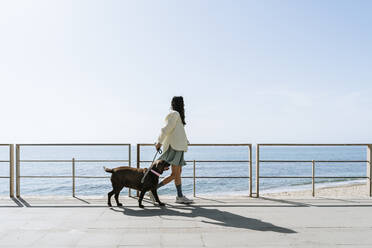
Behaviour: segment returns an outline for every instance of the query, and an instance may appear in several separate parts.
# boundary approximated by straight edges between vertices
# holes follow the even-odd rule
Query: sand
[[[320,197],[343,198],[369,198],[369,194],[368,187],[366,183],[360,183],[356,184],[352,184],[337,186],[319,188],[315,188],[315,197]],[[261,193],[260,196],[284,198],[307,198],[312,197],[312,190],[301,190],[299,191],[290,191],[274,193]]]

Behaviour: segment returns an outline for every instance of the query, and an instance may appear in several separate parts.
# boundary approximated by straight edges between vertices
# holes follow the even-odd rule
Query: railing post
[[[15,145],[11,144],[9,146],[9,174],[10,172],[9,179],[9,191],[10,197],[14,197],[14,146]]]
[[[17,143],[16,148],[16,197],[20,197],[20,147]]]
[[[372,195],[372,144],[368,144],[370,145],[367,145],[367,172],[368,182],[367,182],[369,197],[371,197]]]
[[[75,197],[75,158],[72,158],[72,196]]]
[[[315,162],[316,161],[312,160],[312,195],[314,198],[315,194]]]
[[[137,159],[137,169],[141,168],[140,167],[140,144],[137,144],[137,155],[136,153]],[[136,194],[138,198],[139,196],[139,192],[137,189]]]
[[[259,195],[259,164],[260,160],[259,153],[259,149],[260,145],[258,144],[257,143],[256,150],[256,196],[258,199]]]
[[[252,197],[252,146],[250,143],[249,148],[249,197]]]
[[[128,153],[128,164],[130,168],[131,166],[131,144],[129,144],[128,150],[129,148]],[[129,188],[128,192],[128,196],[131,197],[131,189]]]
[[[196,162],[197,161],[193,160],[193,195],[195,198],[196,194]]]

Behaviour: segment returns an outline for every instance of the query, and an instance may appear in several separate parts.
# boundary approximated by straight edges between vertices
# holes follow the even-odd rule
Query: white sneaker
[[[151,191],[150,190],[147,194],[150,199],[154,204],[155,202],[155,198]]]
[[[187,204],[193,203],[193,200],[187,198],[186,196],[181,196],[183,197],[176,197],[176,203],[180,203]]]

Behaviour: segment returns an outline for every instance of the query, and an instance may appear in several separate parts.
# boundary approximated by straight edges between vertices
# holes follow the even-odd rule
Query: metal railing
[[[330,179],[334,178],[353,179],[368,179],[368,186],[369,196],[372,196],[372,172],[371,168],[372,150],[372,144],[257,144],[256,151],[256,197],[259,197],[260,178],[294,178],[301,179],[312,178],[312,196],[315,197],[315,179]],[[367,147],[367,160],[260,160],[260,148],[265,146],[272,146],[281,147],[285,146],[288,147],[315,146],[322,147],[326,146],[330,147],[345,146],[363,146]],[[316,163],[367,163],[367,175],[364,177],[336,176],[315,176]],[[260,176],[260,163],[311,163],[312,167],[312,176]]]
[[[75,168],[77,163],[83,163],[106,162],[113,162],[128,163],[129,166],[131,166],[131,144],[118,144],[114,143],[112,144],[104,143],[100,143],[92,144],[88,143],[86,144],[16,144],[16,196],[20,198],[21,186],[21,178],[72,178],[72,196],[75,197],[76,179],[79,178],[111,178],[108,176],[77,176]],[[21,148],[26,146],[53,147],[59,146],[72,147],[82,146],[80,147],[89,146],[120,146],[127,147],[128,151],[128,159],[124,160],[85,160],[87,159],[81,160],[73,158],[65,160],[60,159],[54,160],[47,159],[43,160],[37,159],[29,159],[21,160]],[[54,176],[50,176],[36,175],[37,176],[23,175],[21,177],[21,163],[47,163],[45,162],[53,163],[67,163],[71,162],[72,167],[71,176],[62,176],[58,175]],[[130,189],[129,194],[130,196]]]
[[[9,151],[9,159],[7,160],[0,160],[0,164],[7,163],[9,164],[9,176],[0,176],[0,179],[9,179],[9,193],[10,197],[14,197],[14,145],[12,144],[0,144],[0,147],[8,147]]]
[[[186,162],[193,162],[193,176],[183,176],[180,178],[193,178],[193,195],[196,196],[196,179],[219,179],[219,178],[223,179],[227,178],[234,179],[249,179],[248,186],[249,184],[249,196],[252,196],[252,144],[189,144],[189,146],[208,147],[248,147],[248,160],[186,160]],[[248,167],[249,175],[247,176],[196,176],[196,163],[248,163]],[[145,160],[141,160],[141,146],[154,146],[154,144],[143,143],[141,144],[137,144],[137,168],[141,168],[141,163],[150,163],[153,161]],[[138,196],[138,191],[137,194]]]
[[[193,163],[193,176],[184,176],[181,178],[186,178],[193,179],[193,193],[196,197],[196,179],[216,179],[220,178],[241,179],[248,179],[249,189],[249,196],[254,196],[259,197],[260,192],[260,179],[290,178],[299,179],[312,179],[312,195],[315,196],[315,189],[316,179],[333,179],[337,178],[348,179],[367,179],[369,196],[372,196],[372,171],[371,167],[372,155],[372,144],[257,144],[256,149],[256,192],[252,193],[252,144],[191,144],[188,146],[211,147],[221,147],[225,146],[234,147],[248,147],[248,160],[186,160]],[[83,163],[106,162],[119,162],[126,163],[131,166],[131,144],[15,144],[16,171],[15,175],[16,179],[16,196],[20,198],[21,186],[21,178],[72,178],[72,195],[75,196],[76,182],[76,178],[109,178],[109,176],[100,176],[76,175],[76,163]],[[345,146],[362,146],[367,147],[367,160],[264,160],[260,159],[260,147],[273,146],[279,147],[284,146],[288,147],[315,146],[322,147],[326,146],[330,147]],[[128,150],[128,159],[124,160],[80,160],[75,158],[60,160],[47,159],[43,160],[37,159],[21,159],[21,147],[26,146],[126,146]],[[249,176],[196,176],[197,164],[201,163],[248,163],[247,169],[249,172]],[[315,176],[316,165],[320,163],[367,163],[367,175],[354,177],[352,176]],[[272,176],[270,175],[260,176],[260,170],[261,163],[310,163],[312,170],[311,175],[299,176]],[[21,163],[46,163],[44,162],[55,163],[71,163],[71,175],[63,176],[59,175],[47,176],[38,175],[34,176],[28,175],[21,175]],[[9,163],[9,176],[0,176],[0,179],[9,179],[9,196],[14,197],[14,145],[10,144],[0,144],[0,146],[5,146],[9,147],[9,160],[0,160],[0,163]],[[146,160],[141,160],[141,147],[146,146],[155,146],[152,144],[137,144],[137,168],[141,168],[141,163],[149,163],[152,161]],[[131,196],[131,190],[129,189],[128,195]]]

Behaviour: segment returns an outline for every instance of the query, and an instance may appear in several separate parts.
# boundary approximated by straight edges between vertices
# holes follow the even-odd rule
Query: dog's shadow
[[[135,209],[131,208],[121,207],[123,210],[111,208],[112,210],[117,212],[121,212],[125,215],[130,216],[143,217],[162,216],[160,217],[169,216],[178,216],[191,218],[200,217],[210,219],[208,220],[201,220],[201,222],[226,227],[230,227],[254,230],[261,231],[271,231],[281,233],[296,233],[295,231],[287,228],[274,225],[268,222],[265,222],[258,219],[250,218],[240,215],[226,211],[222,211],[218,209],[204,208],[200,206],[190,205],[183,207],[176,207],[167,205],[167,207],[160,208],[142,209]]]

